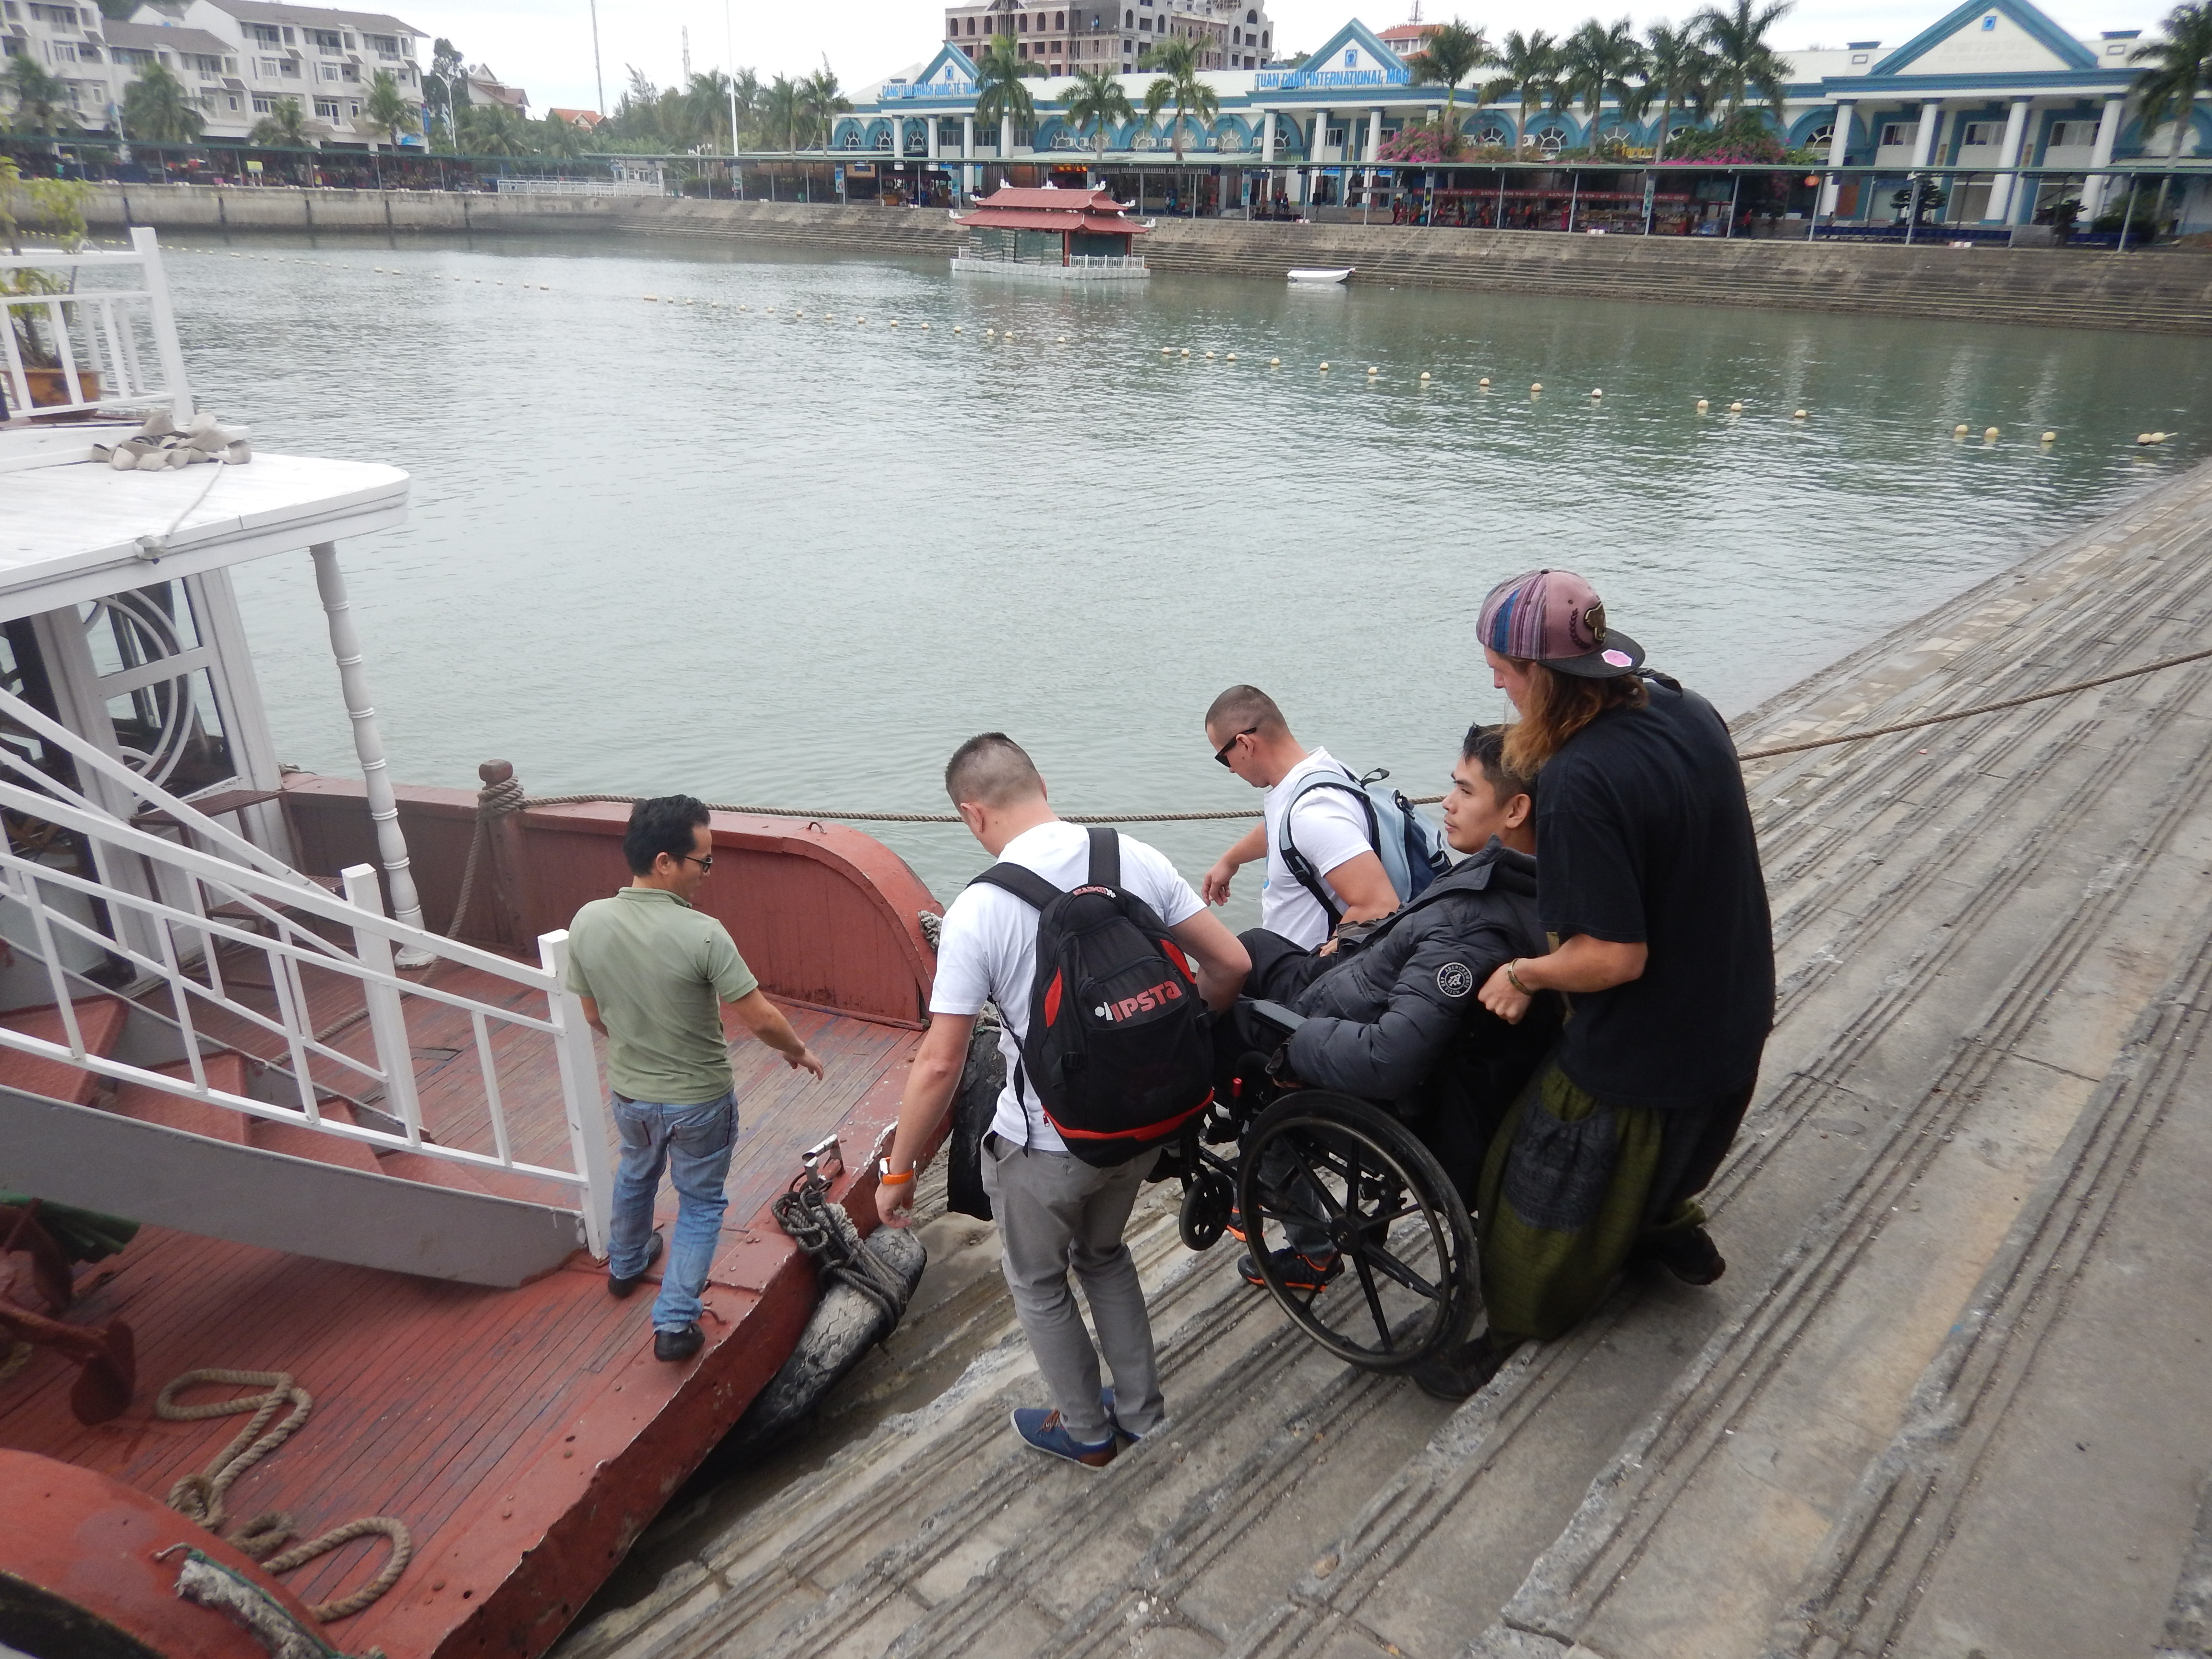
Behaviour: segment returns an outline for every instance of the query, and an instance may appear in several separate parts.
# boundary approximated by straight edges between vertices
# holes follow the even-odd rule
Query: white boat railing
[[[165,404],[180,423],[194,412],[156,235],[149,228],[131,230],[131,249],[125,252],[28,249],[19,254],[0,250],[0,382],[10,414],[33,417],[82,414],[100,407],[149,408]]]
[[[0,744],[0,807],[18,820],[0,854],[0,898],[21,908],[33,938],[15,946],[45,967],[64,1041],[0,1027],[0,1046],[109,1079],[386,1150],[404,1150],[469,1169],[505,1171],[554,1183],[571,1194],[589,1249],[605,1255],[612,1179],[595,1056],[580,1000],[565,989],[567,933],[543,935],[535,966],[461,944],[389,918],[374,869],[362,864],[343,872],[343,895],[333,893],[143,778],[12,695],[0,690],[0,717],[71,755],[84,790],[55,780]],[[84,982],[62,965],[70,945],[88,947],[130,969],[138,997],[173,1020],[184,1040],[185,1076],[117,1060],[88,1046],[74,1004]],[[541,1079],[549,1047],[567,1118],[568,1159],[539,1163],[515,1152],[506,1097],[526,1074]],[[281,1046],[290,1099],[264,1100],[230,1091],[210,1081],[206,1054],[226,1046],[240,1024]],[[48,824],[78,839],[96,875],[58,866],[17,843],[21,823]],[[427,1066],[417,1059],[410,1010],[438,1020],[437,1048],[471,1050],[473,1077],[441,1053]],[[437,984],[436,963],[471,969],[509,989],[475,996]],[[100,797],[161,812],[182,839],[173,840],[111,811]],[[326,1109],[325,1097],[359,1097],[381,1123]],[[244,998],[240,959],[259,970],[264,1005]],[[435,959],[427,974],[397,969],[399,951]],[[364,1029],[368,1053],[349,1052],[341,1034]],[[426,1123],[426,1085],[438,1103]]]
[[[979,247],[964,245],[955,252],[956,262],[980,265],[1003,266],[1016,265],[1042,269],[1061,269],[1136,271],[1146,270],[1145,260],[1139,256],[1072,255],[1064,260],[1052,258],[1018,259],[1013,253],[1002,248]]]

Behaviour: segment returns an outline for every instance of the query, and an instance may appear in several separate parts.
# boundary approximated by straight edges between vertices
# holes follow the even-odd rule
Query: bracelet
[[[1533,995],[1534,992],[1523,983],[1516,971],[1519,958],[1509,960],[1505,966],[1505,970],[1509,981],[1516,990],[1525,995]]]
[[[879,1186],[901,1186],[913,1182],[915,1173],[910,1169],[904,1174],[895,1174],[890,1170],[887,1157],[879,1161]]]

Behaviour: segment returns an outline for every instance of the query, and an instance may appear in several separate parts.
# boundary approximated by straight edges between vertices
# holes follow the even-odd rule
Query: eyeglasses
[[[1216,750],[1214,757],[1218,764],[1229,769],[1231,764],[1230,757],[1237,744],[1243,737],[1255,734],[1260,728],[1255,726],[1238,732]]]
[[[714,864],[714,856],[711,854],[703,857],[688,854],[676,854],[679,860],[697,864],[703,872],[711,871]]]

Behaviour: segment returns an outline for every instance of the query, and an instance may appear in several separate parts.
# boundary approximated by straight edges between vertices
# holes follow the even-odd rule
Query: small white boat
[[[1347,267],[1338,269],[1291,269],[1288,273],[1288,279],[1291,283],[1324,285],[1343,284],[1357,268]]]

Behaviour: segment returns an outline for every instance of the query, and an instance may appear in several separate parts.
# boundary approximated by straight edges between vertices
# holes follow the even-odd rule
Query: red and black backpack
[[[1039,920],[1028,1023],[1014,1076],[1018,1099],[1025,1082],[1073,1156],[1097,1166],[1115,1166],[1173,1139],[1212,1099],[1212,1047],[1194,967],[1157,915],[1141,898],[1121,890],[1120,835],[1109,827],[1091,829],[1088,879],[1065,892],[1026,867],[1002,861],[974,878],[1006,890],[1039,910]]]

